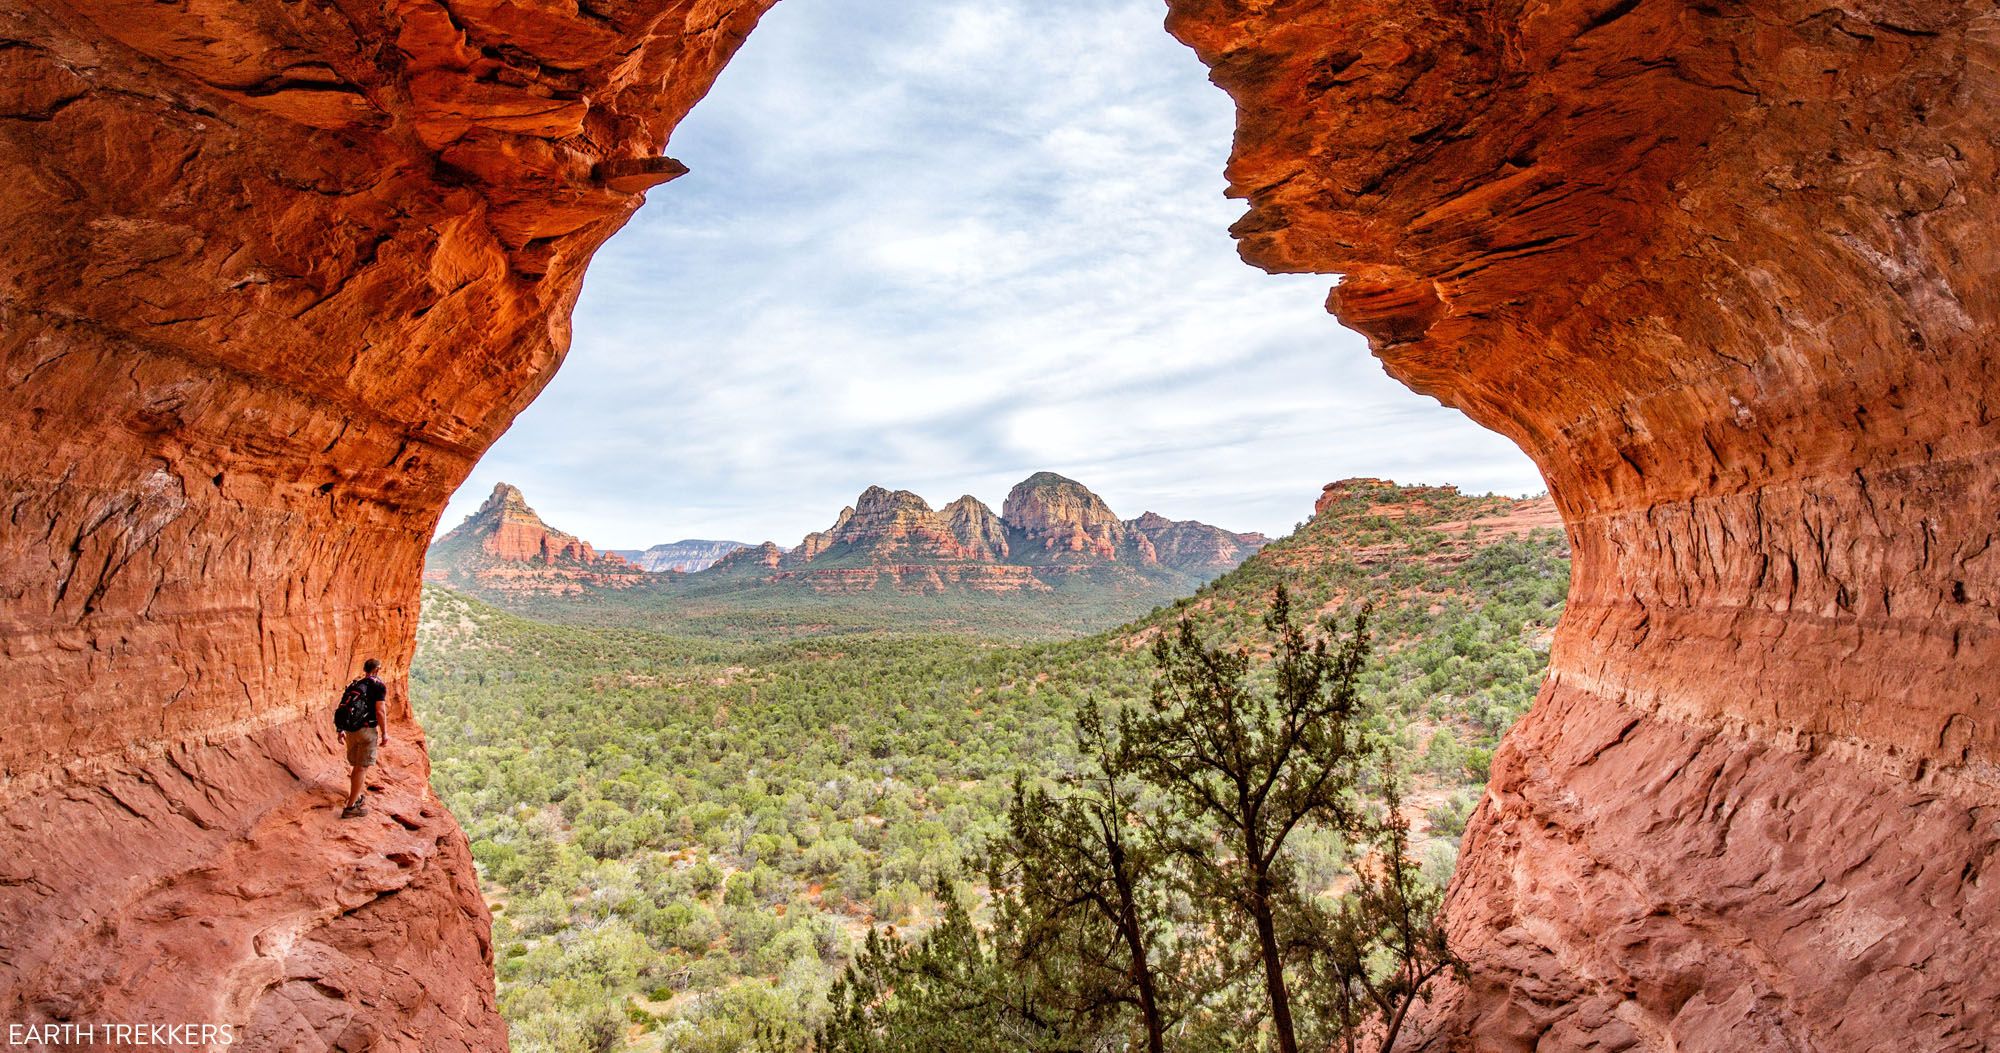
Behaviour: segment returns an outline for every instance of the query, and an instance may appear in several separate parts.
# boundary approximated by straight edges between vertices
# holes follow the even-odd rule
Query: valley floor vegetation
[[[685,637],[633,626],[554,624],[509,614],[441,588],[427,589],[411,694],[431,739],[435,782],[466,827],[493,912],[501,998],[518,1051],[811,1050],[856,1004],[885,1004],[857,986],[895,957],[954,940],[985,956],[1023,921],[1022,847],[1060,836],[1055,799],[1073,800],[1113,764],[1125,808],[1189,811],[1169,781],[1142,778],[1129,721],[1170,719],[1152,706],[1161,671],[1156,650],[1260,654],[1242,673],[1247,685],[1268,688],[1270,598],[1283,585],[1300,624],[1353,620],[1372,599],[1373,655],[1351,674],[1361,748],[1342,777],[1345,804],[1289,832],[1272,856],[1273,931],[1314,932],[1328,953],[1285,959],[1280,977],[1301,991],[1293,1010],[1295,1041],[1316,1041],[1401,999],[1382,929],[1363,940],[1351,923],[1361,899],[1435,895],[1446,879],[1497,739],[1534,697],[1567,585],[1567,553],[1556,531],[1492,537],[1454,525],[1495,511],[1493,500],[1389,489],[1354,495],[1194,595],[1112,632],[1054,643],[902,632],[746,640]],[[1180,875],[1150,887],[1156,1011],[1177,1021],[1161,1037],[1189,1049],[1218,1027],[1247,1027],[1279,1049],[1261,939],[1183,940],[1203,907]],[[1148,1048],[1149,1029],[1123,1010],[1099,1021],[1135,1049]],[[1055,939],[1099,962],[1071,978],[1102,977],[1117,964],[1057,926]],[[1214,831],[1226,825],[1213,815],[1174,829]],[[1143,852],[1167,853],[1171,840],[1146,840]],[[1178,970],[1231,977],[1187,980]]]

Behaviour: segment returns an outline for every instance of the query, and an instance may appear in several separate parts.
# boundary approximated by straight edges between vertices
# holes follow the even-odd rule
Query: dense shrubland
[[[1302,618],[1347,617],[1372,599],[1375,654],[1357,675],[1371,729],[1407,791],[1412,854],[1433,883],[1447,876],[1497,738],[1533,699],[1567,583],[1567,554],[1553,532],[1483,543],[1433,525],[1489,512],[1492,503],[1439,493],[1385,491],[1329,510],[1230,575],[1124,629],[1084,639],[1022,645],[969,636],[855,632],[821,638],[736,641],[617,626],[556,625],[508,614],[441,589],[428,590],[411,692],[431,737],[437,784],[467,829],[494,911],[503,1005],[520,1051],[804,1049],[827,1017],[828,990],[875,929],[925,933],[958,913],[974,935],[991,925],[986,848],[1004,839],[1017,778],[1030,793],[1087,767],[1077,749],[1076,718],[1088,702],[1113,712],[1145,703],[1155,682],[1154,639],[1184,616],[1218,646],[1256,639],[1274,586],[1286,585]],[[1310,829],[1287,849],[1304,888],[1331,893],[1360,849],[1338,831]],[[1372,515],[1368,501],[1402,497],[1398,515]]]

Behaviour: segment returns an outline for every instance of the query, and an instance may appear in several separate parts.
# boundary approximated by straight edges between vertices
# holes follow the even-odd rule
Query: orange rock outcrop
[[[1534,3],[1171,0],[1170,30],[1194,47],[1239,107],[1230,189],[1251,207],[1234,228],[1246,259],[1271,271],[1340,273],[1329,306],[1364,334],[1391,374],[1512,438],[1541,465],[1576,550],[1574,587],[1543,695],[1498,753],[1449,898],[1454,942],[1472,968],[1421,1023],[1426,1048],[1498,1050],[1982,1050],[2000,1040],[2000,980],[1988,948],[2000,905],[2000,724],[1993,691],[2000,678],[2000,344],[2000,199],[2000,25],[1990,1],[1687,4],[1655,0],[1562,0]]]
[[[587,589],[639,587],[650,579],[646,571],[617,553],[597,551],[589,542],[549,526],[530,506],[519,488],[501,482],[472,515],[432,544],[426,554],[424,580],[461,588],[472,588],[488,595],[520,596],[581,593]]]
[[[5,519],[0,522],[0,861],[0,1021],[203,1021],[238,1025],[240,1049],[497,1050],[506,1040],[494,1001],[487,921],[464,838],[429,789],[421,735],[413,729],[386,754],[384,804],[366,823],[332,820],[341,775],[327,711],[364,656],[379,656],[399,675],[411,652],[424,545],[450,492],[560,363],[585,262],[641,202],[639,191],[680,171],[659,149],[770,0],[587,3],[395,0],[375,5],[203,0],[173,6],[117,0],[0,0],[0,377]]]

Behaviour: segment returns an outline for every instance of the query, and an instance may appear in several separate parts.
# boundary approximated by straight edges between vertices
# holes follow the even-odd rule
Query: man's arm
[[[389,714],[391,709],[390,700],[390,694],[385,683],[384,688],[384,698],[381,704],[377,706],[378,743],[385,746],[389,741]]]

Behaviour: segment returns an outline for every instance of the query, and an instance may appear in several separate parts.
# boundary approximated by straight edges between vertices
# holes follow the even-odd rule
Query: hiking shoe
[[[364,804],[358,801],[355,804],[345,807],[339,815],[343,819],[366,816],[368,813]]]

